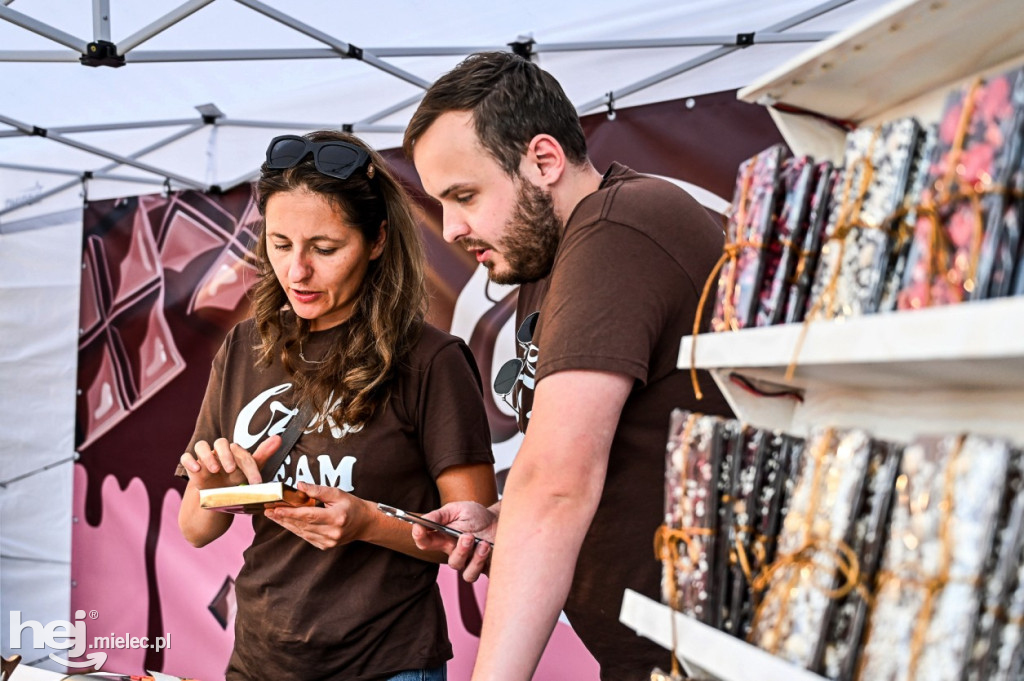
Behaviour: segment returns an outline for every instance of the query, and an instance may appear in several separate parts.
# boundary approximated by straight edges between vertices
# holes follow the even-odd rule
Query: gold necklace
[[[304,356],[303,351],[303,343],[300,338],[298,356],[306,363],[315,365],[322,364],[326,362],[326,360],[309,360]]]

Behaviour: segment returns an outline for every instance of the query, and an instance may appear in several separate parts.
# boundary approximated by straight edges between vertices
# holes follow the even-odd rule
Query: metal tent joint
[[[123,55],[118,55],[117,50],[117,46],[112,42],[104,40],[97,40],[87,44],[86,51],[80,59],[80,61],[83,65],[95,67],[100,66],[120,67],[125,65],[125,59]]]
[[[363,60],[363,49],[354,45],[350,43],[348,44],[347,57],[359,60]]]
[[[535,40],[532,38],[521,39],[507,44],[514,54],[528,60],[531,60],[534,50]]]
[[[36,126],[32,126],[31,135],[36,136],[44,137],[44,138],[48,136],[48,132],[47,129]]]
[[[736,45],[740,47],[746,47],[750,46],[754,44],[755,34],[753,31],[748,33],[738,33],[736,37]]]

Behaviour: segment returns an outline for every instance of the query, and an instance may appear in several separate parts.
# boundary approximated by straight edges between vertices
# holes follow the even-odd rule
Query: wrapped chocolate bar
[[[904,197],[901,209],[897,213],[896,220],[891,228],[893,242],[885,274],[882,297],[878,307],[879,311],[891,311],[896,309],[898,296],[904,281],[907,262],[912,258],[911,249],[914,244],[913,235],[917,219],[918,208],[936,147],[937,137],[937,126],[933,124],[924,129],[914,160],[908,189]]]
[[[807,223],[803,232],[803,240],[796,261],[793,273],[788,284],[789,289],[786,298],[785,323],[797,323],[803,321],[807,311],[811,288],[818,265],[822,241],[826,230],[836,187],[841,186],[842,169],[833,167],[830,161],[822,161],[815,166],[815,184],[808,211]]]
[[[1012,139],[1020,134],[1018,111],[1024,104],[1024,72],[1018,69],[974,84],[965,91],[954,92],[948,98],[940,119],[937,147],[922,196],[914,237],[916,244],[912,251],[917,256],[908,262],[904,285],[898,300],[899,309],[910,309],[961,302],[972,293],[977,284],[979,253],[985,230],[994,214],[1001,219],[1006,196],[1005,189],[1014,167],[1011,156],[1017,145]]]
[[[1015,578],[1009,597],[1005,602],[1005,621],[998,635],[998,643],[994,647],[990,663],[985,669],[987,681],[1017,681],[1024,677],[1024,553],[1018,552],[1017,556],[1020,561],[1015,571]]]
[[[921,136],[921,128],[913,118],[902,118],[874,127],[858,128],[847,135],[844,163],[844,180],[839,198],[833,208],[812,291],[812,298],[824,318],[859,316],[877,311],[882,294],[885,270],[889,260],[893,240],[892,226],[907,190]]]
[[[956,680],[963,678],[971,653],[985,563],[992,549],[1010,458],[1010,448],[1004,440],[971,435],[919,438],[905,447],[884,558],[862,655],[861,678],[877,681]]]
[[[712,571],[718,512],[718,454],[715,448],[715,431],[721,426],[722,418],[675,410],[672,414],[666,461],[666,509],[664,526],[659,529],[658,554],[664,565],[662,599],[673,608],[702,621],[708,618],[709,582]]]
[[[1011,602],[1017,582],[1017,572],[1021,562],[1021,542],[1024,537],[1024,475],[1020,450],[1012,450],[1006,484],[998,517],[996,533],[993,549],[983,569],[983,574],[988,575],[984,585],[971,655],[965,681],[983,681],[996,677],[1000,644],[1007,621],[1007,604]]]
[[[857,429],[843,430],[816,428],[808,439],[792,497],[779,537],[776,560],[755,579],[755,588],[764,590],[751,627],[750,641],[769,652],[803,667],[811,665],[825,626],[825,619],[830,601],[841,598],[859,586],[859,569],[856,558],[845,542],[854,519],[858,493],[862,488],[871,454],[871,439],[865,431]],[[841,575],[844,585],[838,589],[833,586]]]
[[[722,623],[722,630],[738,636],[749,621],[751,584],[754,574],[751,559],[757,516],[760,477],[765,455],[766,441],[770,434],[761,429],[749,425],[743,426],[733,445],[732,468],[729,499],[725,509],[724,522],[720,529],[720,535],[729,547],[728,579],[731,585],[728,590],[730,598],[726,619]]]
[[[735,192],[726,230],[726,258],[721,269],[711,327],[715,331],[735,330],[753,325],[758,301],[759,288],[764,269],[765,249],[771,238],[775,223],[774,216],[780,196],[779,177],[783,159],[789,154],[784,144],[776,144],[740,164]]]
[[[815,169],[812,159],[807,155],[785,159],[780,175],[780,182],[782,197],[781,204],[774,218],[775,226],[764,256],[764,267],[755,322],[755,326],[767,326],[780,323],[784,318],[786,297],[789,291],[788,285],[793,275],[799,256],[806,224],[811,195],[814,189]]]
[[[764,566],[770,564],[775,558],[778,535],[782,521],[788,510],[788,504],[792,494],[804,451],[804,438],[773,431],[770,436],[762,469],[762,479],[758,485],[759,490],[756,532],[752,554],[752,572],[757,575]]]
[[[820,640],[811,669],[832,681],[853,681],[862,638],[870,608],[869,594],[873,592],[875,577],[880,565],[888,532],[890,514],[902,451],[901,445],[876,439],[872,444],[868,471],[854,512],[856,519],[849,529],[845,543],[856,553],[860,588],[851,589],[845,596],[831,601],[826,616],[825,634]],[[844,578],[836,581],[833,588],[838,591],[844,587]]]
[[[727,521],[728,510],[732,499],[731,494],[732,471],[735,452],[735,441],[741,437],[742,427],[738,421],[731,419],[721,421],[714,434],[714,455],[719,458],[718,477],[716,484],[718,500],[717,527],[719,529],[718,536],[722,538],[722,529]],[[729,608],[731,604],[731,582],[727,568],[729,561],[730,547],[724,539],[716,542],[713,563],[710,598],[710,613],[706,623],[720,630],[730,619]]]
[[[734,554],[730,556],[734,575],[733,581],[732,630],[735,635],[744,639],[748,636],[757,599],[752,587],[752,576],[758,575],[763,568],[774,559],[775,545],[787,487],[785,482],[792,481],[794,466],[793,457],[799,453],[799,444],[802,440],[774,431],[763,431],[756,477],[746,504],[752,511],[746,515],[753,531],[742,551],[739,544],[733,544]]]
[[[970,300],[1004,297],[1010,294],[1015,270],[1018,265],[1021,236],[1021,211],[1024,207],[1024,197],[1019,193],[1024,187],[1024,165],[1021,158],[1024,135],[1018,134],[1010,141],[1016,148],[1009,153],[1015,169],[1010,177],[1000,213],[994,204],[980,250],[975,289],[970,293]],[[1016,112],[1018,116],[1024,122],[1024,106]],[[1022,123],[1018,121],[1017,130],[1021,129]]]

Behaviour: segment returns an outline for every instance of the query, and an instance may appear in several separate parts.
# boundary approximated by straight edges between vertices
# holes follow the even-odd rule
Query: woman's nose
[[[304,253],[300,251],[296,251],[290,260],[288,273],[291,281],[296,282],[304,281],[309,276],[311,269],[308,256]]]

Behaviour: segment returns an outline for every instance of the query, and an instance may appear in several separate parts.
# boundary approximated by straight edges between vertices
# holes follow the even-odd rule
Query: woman
[[[304,404],[314,415],[272,479],[294,484],[323,507],[275,508],[253,517],[255,536],[236,581],[237,610],[234,648],[226,679],[443,679],[451,650],[436,580],[437,566],[446,557],[417,550],[407,525],[376,510],[376,502],[421,512],[458,498],[489,504],[496,499],[493,462],[479,376],[466,344],[424,322],[425,291],[422,248],[406,195],[377,154],[352,135],[323,131],[302,137],[283,136],[271,142],[256,190],[264,223],[257,247],[259,279],[253,290],[253,316],[232,329],[217,355],[194,435],[179,468],[189,478],[179,515],[179,526],[189,542],[201,547],[226,532],[234,515],[199,508],[199,489],[261,482],[260,466],[281,443],[277,435]]]

